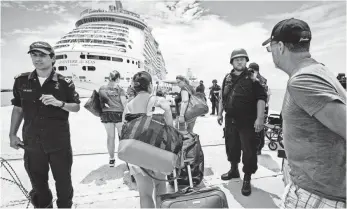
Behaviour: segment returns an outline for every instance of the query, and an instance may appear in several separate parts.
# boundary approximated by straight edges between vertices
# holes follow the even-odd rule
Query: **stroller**
[[[269,149],[274,151],[275,150],[279,147],[278,146],[276,142],[283,148],[284,148],[284,146],[282,142],[283,138],[282,129],[282,118],[280,114],[271,114],[267,117],[265,125],[265,135],[270,141],[268,145]]]

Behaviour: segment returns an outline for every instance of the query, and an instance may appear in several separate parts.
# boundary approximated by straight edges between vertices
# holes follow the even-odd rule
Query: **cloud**
[[[40,30],[34,30],[27,28],[23,28],[25,29],[16,29],[11,32],[5,33],[5,35],[20,35],[35,34],[42,34],[42,31]]]
[[[31,1],[12,1],[8,3],[6,3],[6,7],[12,7],[19,8],[23,9],[27,11],[38,12],[43,12],[53,14],[60,15],[66,12],[67,10],[65,6],[63,6],[62,2],[55,2],[57,3],[50,1],[38,1],[34,3]]]
[[[59,41],[61,37],[72,30],[75,26],[74,27],[75,21],[76,20],[70,17],[67,17],[63,20],[57,21],[48,26],[40,26],[36,28],[33,29],[36,31],[44,31],[40,33],[33,35],[34,34],[29,35],[21,36],[17,38],[17,41],[26,46],[30,45],[33,42],[39,40],[45,41],[53,45],[58,41]]]
[[[174,79],[177,74],[185,75],[188,68],[192,69],[194,75],[203,80],[209,85],[212,79],[216,79],[221,83],[226,73],[230,72],[231,68],[229,61],[232,50],[238,48],[245,48],[247,51],[251,60],[256,61],[263,67],[267,65],[274,69],[270,54],[266,53],[260,45],[269,35],[267,30],[263,28],[263,23],[255,21],[246,23],[239,25],[233,25],[227,22],[217,15],[211,14],[198,3],[194,1],[182,1],[178,2],[147,2],[141,5],[137,4],[133,6],[132,2],[123,5],[142,15],[148,24],[153,27],[152,33],[159,43],[169,74],[168,79]],[[269,73],[264,73],[269,77],[273,74],[277,74],[279,70],[274,70]]]
[[[0,41],[0,47],[1,47],[5,46],[7,42],[6,41],[5,39],[1,38]]]
[[[0,3],[1,7],[6,8],[12,8],[13,7],[9,2],[5,2],[1,1]]]

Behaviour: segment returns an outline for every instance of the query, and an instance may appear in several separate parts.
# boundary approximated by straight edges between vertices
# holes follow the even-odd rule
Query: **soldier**
[[[236,49],[231,53],[230,63],[233,67],[230,73],[227,74],[223,82],[221,96],[219,104],[219,111],[217,120],[220,125],[222,125],[223,119],[223,112],[225,109],[225,141],[228,160],[231,164],[231,169],[226,173],[221,176],[221,180],[229,180],[233,178],[239,178],[238,164],[240,161],[242,149],[242,157],[244,177],[241,192],[243,195],[247,196],[251,194],[251,187],[250,185],[251,175],[255,173],[257,169],[257,156],[256,152],[258,143],[255,140],[255,133],[263,130],[265,102],[267,96],[264,88],[259,81],[252,79],[251,74],[247,69],[246,64],[249,60],[247,53],[244,49]]]
[[[255,79],[259,81],[261,85],[265,88],[267,95],[267,99],[265,109],[264,117],[264,121],[265,123],[268,114],[269,106],[270,93],[269,89],[267,85],[267,79],[262,76],[259,71],[259,66],[258,64],[253,62],[249,64],[249,69],[253,74],[253,79]],[[261,155],[261,151],[264,146],[265,142],[265,131],[264,129],[259,132],[256,133],[256,137],[259,142],[259,144],[257,147],[257,155]]]
[[[53,207],[51,190],[48,185],[48,173],[50,167],[56,183],[57,201],[58,208],[69,208],[72,206],[73,190],[71,179],[71,170],[73,159],[70,137],[69,124],[68,120],[69,112],[78,112],[80,108],[80,104],[79,96],[72,81],[57,73],[53,69],[55,61],[55,54],[53,49],[47,42],[35,42],[30,45],[29,51],[35,70],[31,72],[23,73],[17,76],[14,83],[12,103],[14,107],[12,112],[10,134],[9,132],[10,146],[15,149],[22,147],[24,148],[24,165],[30,179],[33,188],[30,193],[31,199],[34,207],[39,208]],[[23,141],[16,135],[23,118],[24,122],[22,133]]]
[[[205,87],[203,83],[203,80],[200,80],[200,84],[199,85],[196,89],[196,92],[199,92],[205,95]]]
[[[212,82],[213,84],[211,88],[210,86],[210,93],[209,98],[212,104],[212,113],[209,115],[213,115],[215,114],[215,110],[216,110],[216,114],[218,114],[218,110],[219,96],[219,92],[221,89],[219,85],[218,86],[217,81],[215,78]]]

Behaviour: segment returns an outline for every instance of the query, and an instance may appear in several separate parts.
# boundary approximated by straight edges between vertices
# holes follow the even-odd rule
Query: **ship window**
[[[110,60],[110,57],[104,56],[99,56],[99,59],[102,60]]]
[[[130,63],[130,60],[128,58],[127,63]]]
[[[111,58],[107,56],[103,56],[93,55],[87,55],[87,59],[91,59],[102,60],[110,60]]]
[[[86,66],[83,66],[82,69],[84,71],[86,71]]]
[[[93,66],[88,66],[88,71],[95,71],[97,69]]]
[[[59,66],[58,69],[59,71],[63,71],[67,70],[67,67],[65,66]]]
[[[132,49],[131,45],[128,45],[129,48]]]
[[[120,80],[124,80],[124,77],[121,77]]]
[[[112,61],[123,62],[123,59],[121,58],[116,57],[112,57]]]
[[[67,59],[67,55],[65,54],[63,55],[56,55],[56,60],[63,59]]]
[[[134,64],[134,61],[132,61],[132,64]]]
[[[81,54],[80,57],[81,59],[85,59],[85,55]]]

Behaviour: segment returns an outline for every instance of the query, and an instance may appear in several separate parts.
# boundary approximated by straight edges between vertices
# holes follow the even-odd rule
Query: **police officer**
[[[217,81],[215,78],[213,81],[212,79],[212,84],[213,84],[211,88],[210,86],[210,93],[209,98],[212,104],[212,113],[209,115],[213,115],[215,114],[215,110],[216,110],[216,114],[218,114],[218,110],[219,96],[219,92],[221,89],[219,85],[218,86]]]
[[[236,49],[231,53],[230,64],[234,67],[225,77],[222,85],[221,98],[219,104],[219,111],[217,121],[221,126],[223,122],[223,111],[226,111],[225,120],[225,141],[228,160],[231,164],[231,169],[226,173],[221,176],[221,180],[229,180],[233,178],[239,178],[238,164],[240,160],[242,150],[242,157],[244,177],[241,192],[243,195],[247,196],[251,194],[251,187],[250,185],[251,175],[257,171],[257,159],[256,150],[258,144],[255,139],[255,133],[263,130],[265,101],[267,96],[264,87],[256,80],[252,79],[251,74],[247,69],[246,64],[249,60],[247,53],[244,49]]]
[[[38,208],[53,207],[52,198],[52,194],[48,184],[48,173],[50,167],[56,183],[57,201],[58,208],[69,208],[72,206],[73,190],[71,179],[71,170],[73,158],[70,140],[69,121],[68,123],[69,112],[78,112],[80,108],[79,94],[75,90],[75,86],[71,80],[55,72],[53,68],[55,61],[55,54],[53,49],[47,42],[34,42],[29,46],[29,51],[35,70],[31,72],[23,73],[15,77],[12,103],[14,106],[11,119],[10,138],[10,147],[17,149],[20,147],[24,148],[24,165],[31,182],[33,188],[30,193],[31,199],[34,207]],[[16,135],[23,118],[24,122],[22,133],[23,141]]]
[[[262,76],[259,71],[259,65],[256,63],[254,62],[249,64],[249,69],[253,74],[253,79],[258,80],[263,87],[264,87],[267,94],[267,99],[265,107],[264,120],[265,123],[266,119],[266,118],[268,114],[269,108],[270,91],[267,85],[267,79]],[[258,140],[259,142],[259,143],[257,147],[257,155],[261,155],[261,151],[264,146],[265,142],[265,131],[264,129],[259,132],[256,133],[257,142]]]

